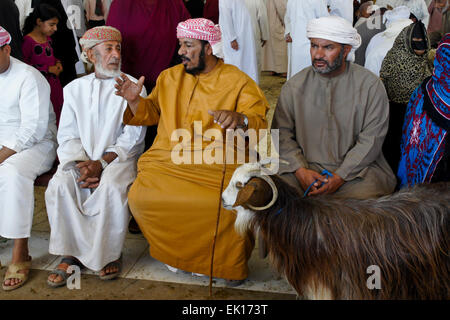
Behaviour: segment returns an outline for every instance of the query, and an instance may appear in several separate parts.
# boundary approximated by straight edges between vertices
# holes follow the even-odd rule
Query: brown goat
[[[223,195],[224,205],[237,211],[236,228],[239,232],[259,228],[268,249],[271,260],[278,271],[284,275],[300,296],[317,299],[450,299],[450,183],[419,185],[379,199],[367,200],[340,199],[332,196],[320,196],[303,198],[280,178],[276,176],[262,178],[236,173]],[[381,273],[381,289],[369,289],[367,267],[377,265]],[[269,208],[260,208],[271,200],[277,199]],[[273,198],[272,189],[277,195]]]

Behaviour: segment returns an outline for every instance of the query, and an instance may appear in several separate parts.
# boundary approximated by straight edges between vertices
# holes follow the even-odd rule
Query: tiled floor
[[[154,259],[149,255],[148,244],[144,238],[140,235],[136,235],[128,234],[125,242],[123,254],[123,269],[121,277],[133,279],[153,280],[167,282],[208,286],[209,284],[209,277],[204,277],[194,276],[180,272],[174,273],[170,271],[160,262]],[[32,236],[29,241],[30,254],[33,258],[33,269],[51,270],[58,265],[59,258],[48,253],[49,226],[44,203],[45,187],[35,187],[35,212],[32,232]],[[295,292],[285,280],[276,274],[270,266],[267,259],[263,260],[259,258],[257,249],[255,249],[249,263],[250,272],[248,280],[238,288],[240,289],[266,292],[296,294]],[[0,259],[3,265],[9,264],[11,257],[12,240],[0,243]],[[224,287],[224,280],[215,280],[213,284],[217,287]],[[85,269],[83,272],[89,274],[93,274],[93,272]]]

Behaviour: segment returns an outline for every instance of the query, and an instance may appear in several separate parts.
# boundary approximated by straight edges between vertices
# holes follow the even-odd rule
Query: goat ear
[[[233,207],[240,206],[245,207],[243,208],[251,209],[251,206],[256,207],[262,207],[268,204],[272,197],[272,190],[270,186],[264,179],[255,177],[249,180],[243,189],[240,190],[237,196],[237,198]]]
[[[253,193],[255,190],[255,186],[253,185],[247,185],[239,191],[235,202],[233,205],[233,207],[242,206],[246,208],[248,208],[246,205],[246,204],[250,198],[251,198]]]
[[[251,195],[247,202],[246,202],[249,208],[254,207],[263,207],[271,201],[272,197],[272,190],[269,184],[264,179],[259,177],[251,178],[247,183],[248,186],[254,186],[254,190]]]

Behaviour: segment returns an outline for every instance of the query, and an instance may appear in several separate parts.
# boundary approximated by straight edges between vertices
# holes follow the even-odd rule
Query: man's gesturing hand
[[[132,108],[137,106],[139,102],[139,97],[142,90],[145,78],[144,76],[141,76],[137,84],[132,81],[123,73],[121,73],[121,76],[115,79],[116,83],[115,87],[117,90],[115,94],[124,98]]]
[[[238,127],[244,128],[245,126],[245,121],[244,123],[245,116],[241,113],[225,110],[218,110],[214,111],[210,110],[207,112],[212,116],[214,117],[214,122],[219,124],[224,129],[234,129]]]

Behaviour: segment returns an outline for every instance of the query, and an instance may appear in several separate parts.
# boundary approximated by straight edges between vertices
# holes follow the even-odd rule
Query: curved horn
[[[278,197],[278,192],[277,188],[275,184],[271,178],[265,175],[261,175],[260,178],[266,181],[270,186],[272,190],[273,196],[271,201],[266,206],[262,207],[255,207],[249,204],[248,203],[248,207],[252,210],[257,211],[262,211],[267,209],[271,207],[276,201]]]

